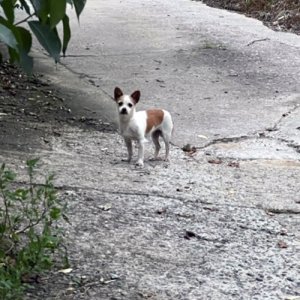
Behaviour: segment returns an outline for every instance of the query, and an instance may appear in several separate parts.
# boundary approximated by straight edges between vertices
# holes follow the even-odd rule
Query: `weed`
[[[37,278],[37,274],[52,267],[54,262],[54,254],[63,247],[62,241],[63,231],[58,222],[62,219],[67,220],[65,214],[66,206],[57,196],[56,190],[53,184],[53,175],[46,177],[44,184],[38,185],[34,183],[35,171],[38,159],[34,159],[26,161],[29,183],[21,187],[16,181],[16,174],[10,170],[3,163],[0,169],[0,299],[7,300],[12,299],[16,300],[21,298],[26,286],[34,281],[33,278]],[[61,252],[65,255],[65,251]]]

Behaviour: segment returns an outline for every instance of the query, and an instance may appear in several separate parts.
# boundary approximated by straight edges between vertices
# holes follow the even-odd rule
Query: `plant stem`
[[[30,223],[22,229],[19,230],[15,232],[15,234],[19,234],[23,233],[27,230],[39,224],[44,218],[47,212],[47,208],[46,210],[45,208],[41,216],[34,222],[33,223],[31,219],[30,222]]]
[[[9,205],[8,205],[6,196],[2,188],[1,191],[1,192],[4,204],[5,210],[4,223],[5,229],[7,224],[9,225],[9,229],[11,230],[11,222],[9,214]],[[2,239],[6,230],[4,230],[4,231],[1,235],[1,239]]]
[[[31,14],[24,19],[14,24],[16,26],[20,24],[25,22],[32,17],[35,16],[35,13],[33,13]]]

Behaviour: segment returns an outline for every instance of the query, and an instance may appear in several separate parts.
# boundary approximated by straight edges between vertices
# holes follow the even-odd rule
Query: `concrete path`
[[[110,96],[115,86],[120,86],[129,92],[139,88],[142,93],[141,108],[164,107],[172,112],[176,123],[176,134],[173,141],[180,145],[188,142],[199,146],[206,142],[201,136],[207,136],[209,140],[220,138],[253,134],[275,126],[284,114],[290,112],[300,101],[298,96],[300,75],[300,38],[291,34],[274,32],[264,26],[258,21],[236,14],[208,7],[198,2],[182,0],[126,1],[109,1],[90,0],[82,16],[80,28],[76,23],[76,18],[73,18],[73,37],[67,57],[61,61],[68,69],[89,81]],[[94,109],[99,110],[96,103]]]
[[[35,149],[45,164],[45,168],[58,173],[57,184],[70,204],[74,224],[68,228],[68,241],[75,274],[89,279],[93,284],[86,290],[76,289],[71,298],[62,289],[60,296],[69,299],[293,299],[299,299],[300,239],[299,231],[300,125],[300,37],[290,34],[273,32],[259,22],[240,15],[207,7],[201,3],[184,0],[119,1],[89,0],[81,20],[80,28],[73,24],[73,36],[68,55],[56,69],[42,54],[38,54],[38,70],[44,71],[54,84],[62,88],[74,113],[115,123],[116,118],[114,104],[110,97],[116,85],[129,92],[139,88],[142,93],[140,108],[163,107],[169,110],[174,117],[176,130],[174,135],[170,164],[149,161],[151,146],[147,148],[145,168],[139,169],[120,161],[126,152],[121,138],[115,133],[82,130],[68,125],[60,129],[61,135],[52,136],[48,151]],[[196,152],[182,152],[181,147],[187,143],[196,147]],[[11,156],[12,163],[17,163],[18,157]]]

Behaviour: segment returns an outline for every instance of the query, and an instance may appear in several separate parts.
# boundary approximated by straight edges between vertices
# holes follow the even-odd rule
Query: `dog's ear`
[[[123,94],[122,90],[118,87],[117,86],[114,90],[114,99],[115,101],[119,99]]]
[[[136,91],[131,94],[131,98],[134,100],[135,104],[139,102],[140,96],[140,91],[138,90]]]

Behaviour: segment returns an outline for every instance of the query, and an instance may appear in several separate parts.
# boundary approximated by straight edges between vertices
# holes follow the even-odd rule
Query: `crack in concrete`
[[[251,135],[245,135],[234,137],[227,137],[215,139],[209,142],[203,146],[197,147],[195,147],[196,149],[201,150],[205,149],[211,146],[224,143],[225,144],[234,143],[238,143],[242,141],[249,140],[267,140],[280,142],[284,143],[287,147],[294,149],[297,153],[300,153],[300,145],[297,145],[299,144],[293,142],[293,141],[282,138],[278,138],[270,136],[266,136],[265,133],[271,131],[267,129],[265,130],[256,132]],[[174,146],[179,147],[178,145],[172,144]],[[247,159],[240,159],[243,160],[249,160]],[[252,160],[254,159],[249,159]]]
[[[296,144],[295,144],[289,140],[282,138],[277,138],[263,135],[263,133],[259,133],[258,137],[254,135],[252,136],[243,136],[237,137],[223,138],[217,139],[212,141],[206,145],[201,147],[197,147],[197,149],[204,149],[212,145],[214,145],[222,143],[228,144],[229,143],[237,143],[241,141],[248,140],[267,140],[280,142],[284,143],[287,147],[294,149],[297,153],[300,153],[300,145]],[[241,160],[257,160],[255,159],[250,158],[248,159],[238,159]],[[234,160],[234,157],[230,158]]]
[[[296,104],[296,105],[285,113],[283,113],[280,119],[272,126],[263,130],[258,130],[252,134],[250,135],[244,135],[232,137],[226,137],[215,139],[212,140],[203,146],[198,147],[194,147],[199,150],[205,149],[213,145],[224,143],[228,144],[229,143],[236,143],[247,140],[255,139],[259,140],[260,139],[268,139],[270,140],[283,142],[287,146],[294,149],[298,153],[300,153],[300,145],[296,144],[291,141],[286,139],[273,137],[269,136],[266,136],[266,132],[267,133],[280,130],[278,128],[279,124],[291,114],[300,108],[300,104]],[[173,143],[172,144],[172,145],[178,147],[176,148],[181,148],[181,147]]]
[[[81,54],[77,55],[73,55],[71,54],[69,55],[63,55],[59,56],[62,58],[75,57],[75,58],[82,57],[98,57],[97,55],[93,55],[89,54],[85,55],[83,54],[79,55]]]
[[[277,214],[300,214],[300,207],[299,210],[295,209],[285,208],[268,208],[264,210],[268,211],[266,212]]]
[[[214,139],[203,146],[197,147],[195,148],[200,150],[205,149],[213,145],[219,144],[222,143],[237,143],[244,140],[253,139],[258,137],[243,135],[242,136],[234,137],[226,137],[222,138]]]
[[[253,209],[265,211],[265,208],[255,205],[251,206],[243,205],[236,205],[228,203],[218,203],[202,200],[198,198],[193,197],[193,199],[189,199],[188,197],[180,197],[173,195],[160,194],[155,192],[142,192],[133,190],[129,191],[118,191],[106,189],[100,189],[92,187],[84,186],[55,185],[55,188],[60,191],[66,191],[71,190],[76,192],[80,192],[81,190],[90,191],[100,192],[103,194],[122,195],[135,196],[139,196],[168,199],[181,201],[185,203],[200,203],[206,205],[216,206],[221,207],[229,207],[245,209]],[[29,182],[20,180],[15,182],[15,184],[29,186]],[[42,183],[32,183],[33,186],[39,187],[43,187],[46,185]]]
[[[271,128],[269,130],[267,129],[266,131],[278,131],[279,129],[278,130],[278,125],[292,113],[296,111],[296,110],[300,108],[300,105],[298,104],[296,104],[296,105],[285,113],[283,113],[280,119],[276,122],[275,123],[273,127],[269,127]]]

